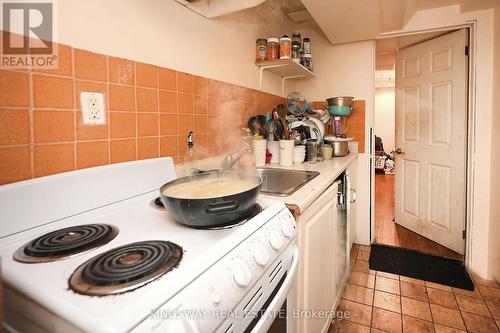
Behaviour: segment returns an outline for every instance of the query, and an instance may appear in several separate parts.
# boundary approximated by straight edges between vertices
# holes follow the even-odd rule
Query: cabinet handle
[[[337,197],[338,205],[341,206],[344,204],[344,196],[342,192],[338,192],[337,195]]]
[[[355,203],[357,198],[357,193],[355,189],[351,189],[351,198],[350,202],[353,203]]]

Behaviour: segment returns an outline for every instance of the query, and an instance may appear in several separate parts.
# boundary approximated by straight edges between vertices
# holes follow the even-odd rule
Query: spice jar
[[[279,59],[279,39],[277,38],[268,38],[267,41],[267,54],[266,59],[269,60],[267,61],[272,60],[270,61]]]
[[[303,63],[302,63],[304,67],[305,67],[309,70],[312,71],[312,58],[311,54],[304,54],[302,58]]]
[[[280,40],[280,59],[287,59],[291,58],[291,38],[285,35]]]
[[[303,53],[306,54],[311,54],[311,45],[310,38],[304,38],[303,41]]]
[[[297,61],[295,62],[300,62],[300,46],[296,44],[292,44],[292,60]]]
[[[267,40],[262,38],[258,38],[256,42],[256,61],[264,61],[266,60],[267,52]]]
[[[295,45],[298,45],[299,47],[300,48],[302,44],[301,33],[299,32],[294,32],[292,35],[292,48],[294,44]]]

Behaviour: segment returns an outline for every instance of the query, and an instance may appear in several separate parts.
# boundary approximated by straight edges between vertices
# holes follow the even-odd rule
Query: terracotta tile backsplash
[[[127,161],[165,156],[172,156],[177,163],[182,161],[186,151],[186,137],[190,130],[195,131],[195,150],[198,158],[203,158],[210,154],[220,154],[238,145],[242,126],[246,126],[248,116],[265,113],[284,100],[280,97],[251,89],[168,69],[73,48],[66,45],[59,45],[59,68],[47,70],[0,70],[0,184],[83,168]],[[107,122],[103,125],[83,125],[79,96],[81,91],[104,92]]]

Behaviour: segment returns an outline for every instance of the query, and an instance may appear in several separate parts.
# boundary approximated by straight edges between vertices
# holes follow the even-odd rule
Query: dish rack
[[[385,156],[375,156],[374,165],[375,165],[375,169],[382,170],[384,170],[387,157]]]

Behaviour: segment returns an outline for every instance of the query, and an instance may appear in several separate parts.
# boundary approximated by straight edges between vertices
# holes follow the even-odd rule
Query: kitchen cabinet
[[[303,310],[297,324],[297,332],[310,333],[327,332],[331,319],[322,317],[316,318],[311,317],[314,311],[327,311],[333,309],[336,305],[341,286],[336,279],[336,271],[338,256],[338,251],[336,247],[338,240],[338,229],[336,223],[338,218],[337,209],[337,200],[338,184],[334,183],[324,192],[315,201],[303,214],[297,217],[300,255],[299,273],[297,286],[301,292],[298,293],[297,308]]]

